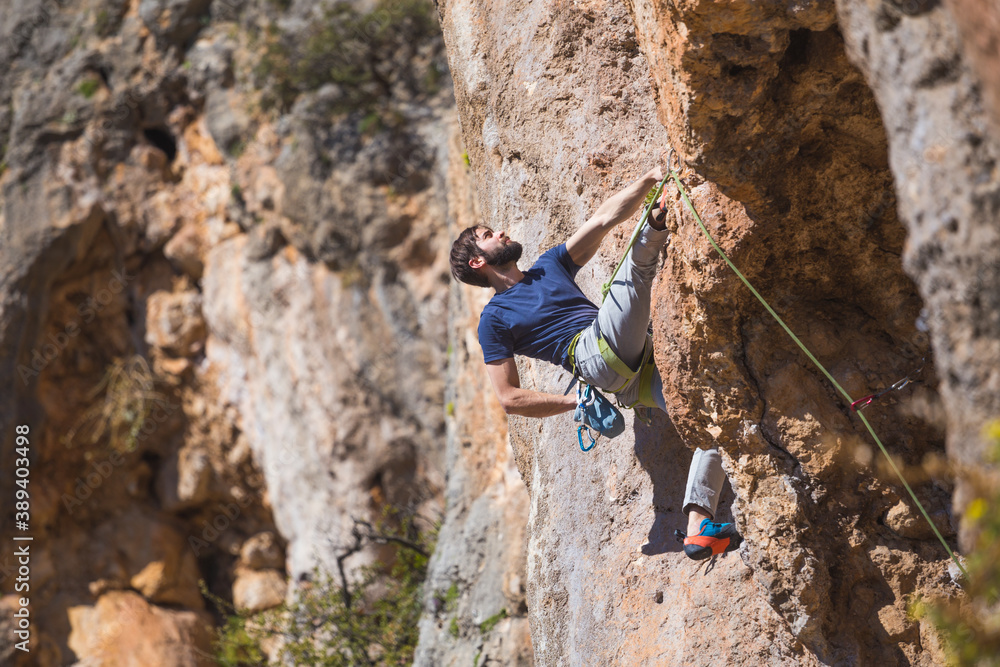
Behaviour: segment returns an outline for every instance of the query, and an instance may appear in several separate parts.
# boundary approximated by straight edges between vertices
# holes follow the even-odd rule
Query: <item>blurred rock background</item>
[[[330,571],[355,519],[374,520],[388,505],[435,519],[442,512],[445,456],[448,174],[457,130],[450,81],[436,16],[428,3],[390,6],[377,14],[367,4],[321,6],[310,2],[113,1],[9,4],[0,20],[0,133],[2,145],[0,347],[9,382],[0,403],[3,425],[31,425],[33,651],[24,664],[209,664],[212,611],[197,587],[201,577],[210,591],[249,611],[274,607],[317,565]],[[370,548],[348,562],[355,569],[378,555]],[[4,435],[4,454],[11,462],[13,440]],[[5,643],[3,661],[17,656]],[[372,53],[341,53],[347,46]]]

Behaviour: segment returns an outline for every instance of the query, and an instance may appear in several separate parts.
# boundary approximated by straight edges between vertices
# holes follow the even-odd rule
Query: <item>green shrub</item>
[[[485,634],[489,632],[503,619],[507,617],[507,611],[505,607],[496,614],[488,618],[479,625],[480,633]]]
[[[225,667],[238,667],[264,664],[265,656],[258,639],[252,635],[256,630],[252,615],[235,609],[230,603],[213,594],[208,590],[204,580],[199,580],[199,587],[203,595],[214,603],[221,610],[227,610],[233,614],[227,617],[224,627],[219,630],[218,637],[224,637],[225,641],[216,643],[216,662]]]
[[[384,122],[380,114],[375,112],[371,112],[364,117],[360,122],[358,126],[358,130],[362,135],[371,136],[376,134],[384,128]]]
[[[247,147],[247,141],[243,139],[234,139],[227,145],[227,151],[234,159],[238,159],[245,151]]]
[[[453,582],[446,593],[444,599],[446,611],[453,611],[460,596],[460,591],[457,582]]]
[[[137,354],[125,359],[118,358],[108,366],[102,379],[86,397],[93,402],[63,438],[64,444],[72,444],[81,440],[88,444],[96,444],[105,434],[109,436],[111,447],[123,453],[133,451],[143,434],[143,428],[154,408],[160,407],[169,413],[170,409],[166,396],[156,389],[154,376],[145,359]]]
[[[427,93],[432,95],[437,93],[440,89],[440,85],[445,73],[437,65],[432,63],[427,69],[423,79],[423,88]]]
[[[97,79],[91,78],[85,78],[77,87],[77,92],[87,99],[92,98],[96,93],[100,87],[100,83]]]
[[[911,604],[910,613],[916,618],[929,618],[942,634],[951,665],[1000,665],[1000,486],[995,466],[992,471],[985,467],[967,472],[978,497],[967,506],[965,520],[970,521],[977,536],[973,548],[967,557],[965,564],[969,576],[961,582],[966,596],[947,600],[917,600]],[[1000,463],[1000,419],[989,426],[988,436],[993,442],[992,464]]]
[[[438,38],[439,28],[432,3],[427,0],[379,0],[372,11],[363,14],[344,2],[325,10],[323,19],[313,24],[305,33],[286,34],[271,25],[264,35],[264,50],[254,72],[262,87],[261,107],[267,110],[287,111],[301,92],[313,91],[332,83],[341,87],[342,93],[333,110],[337,112],[358,111],[369,113],[391,97],[394,85],[398,80],[415,81],[415,93],[423,86],[437,85],[437,78],[426,73],[422,79],[413,69],[418,47],[429,40]]]
[[[120,19],[118,15],[113,15],[105,9],[100,9],[96,15],[95,20],[95,28],[96,34],[100,37],[107,37],[114,31]]]
[[[217,605],[235,612],[218,632],[215,644],[216,658],[220,664],[236,667],[263,664],[262,641],[271,637],[283,638],[283,657],[294,664],[339,667],[359,665],[408,665],[412,663],[418,637],[418,622],[422,607],[422,588],[436,531],[417,532],[411,519],[402,519],[396,529],[387,529],[384,523],[375,526],[355,520],[355,545],[338,554],[339,564],[368,544],[391,544],[397,547],[392,565],[377,563],[361,568],[357,583],[349,583],[342,570],[337,578],[314,568],[310,581],[297,590],[294,602],[259,614],[240,613],[227,603],[211,596]]]
[[[450,613],[455,610],[460,595],[460,591],[457,582],[453,582],[447,591],[443,593],[439,591],[435,592],[435,597],[439,608],[443,609],[444,613]]]

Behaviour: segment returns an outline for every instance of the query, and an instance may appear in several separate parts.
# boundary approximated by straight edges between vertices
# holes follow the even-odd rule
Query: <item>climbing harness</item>
[[[963,575],[968,579],[968,572],[948,545],[938,528],[934,523],[872,427],[860,410],[883,394],[894,389],[900,389],[913,380],[907,377],[879,393],[854,401],[851,397],[807,348],[738,269],[715,241],[694,207],[679,176],[679,169],[675,170],[668,157],[668,177],[673,179],[685,203],[701,230],[715,250],[758,300],[812,362],[825,376],[850,405],[852,410],[865,426],[899,479],[946,551]],[[669,155],[674,154],[672,148]]]
[[[612,393],[616,393],[624,388],[639,373],[639,391],[637,400],[628,406],[617,400],[619,407],[635,410],[636,417],[646,424],[652,423],[649,417],[639,412],[638,408],[657,406],[652,390],[652,381],[655,368],[651,335],[647,335],[643,355],[638,370],[633,370],[620,360],[603,337],[599,335],[597,340],[600,353],[606,364],[623,378],[623,382],[616,388],[607,390]],[[620,414],[609,401],[581,377],[575,363],[575,350],[583,331],[572,338],[569,348],[568,356],[573,376],[563,394],[567,394],[577,385],[578,406],[577,413],[581,413],[585,407],[593,402],[592,396],[599,396],[602,401],[606,402],[609,408]],[[594,439],[591,435],[591,447],[583,447],[582,426],[578,428],[578,440],[583,451],[590,451],[593,447]],[[611,438],[618,434],[603,433]]]

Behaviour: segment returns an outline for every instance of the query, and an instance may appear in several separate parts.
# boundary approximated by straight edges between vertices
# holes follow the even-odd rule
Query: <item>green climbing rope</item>
[[[667,177],[673,178],[685,203],[704,234],[714,248],[727,264],[805,354],[845,398],[849,404],[854,402],[851,397],[801,341],[733,263],[715,241],[694,207],[677,173],[671,166]],[[968,573],[949,546],[897,466],[870,424],[860,411],[854,411],[870,433],[893,470],[900,480],[950,557],[965,577],[968,578]],[[658,187],[662,190],[663,182]],[[656,197],[660,196],[658,190]]]
[[[629,252],[636,242],[653,206],[659,197],[667,181],[670,177],[669,172],[657,185],[653,192],[653,196],[648,202],[641,218],[633,233],[629,243],[626,247],[618,264],[607,282],[602,285],[602,303],[606,298],[613,283],[614,279],[624,262]]]

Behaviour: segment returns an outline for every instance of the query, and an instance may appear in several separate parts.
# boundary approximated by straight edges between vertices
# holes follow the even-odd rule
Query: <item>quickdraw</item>
[[[587,452],[594,448],[597,441],[589,427],[581,423],[578,427],[578,440],[580,448],[583,452]],[[577,402],[581,411],[585,408],[588,403],[593,401],[593,397],[591,394],[591,385],[580,382],[577,386]],[[585,447],[583,440],[583,434],[585,430],[590,441],[590,445]]]
[[[879,398],[888,392],[902,389],[912,382],[915,383],[920,381],[907,376],[888,387],[875,393],[864,397],[855,401],[850,404],[851,410],[856,412],[866,407]],[[922,371],[922,367],[912,374],[917,375]]]
[[[583,452],[587,452],[594,448],[596,444],[596,440],[592,434],[591,430],[587,426],[580,425],[578,428],[578,440],[580,448]],[[585,447],[583,441],[583,433],[585,430],[590,441],[590,445]]]

